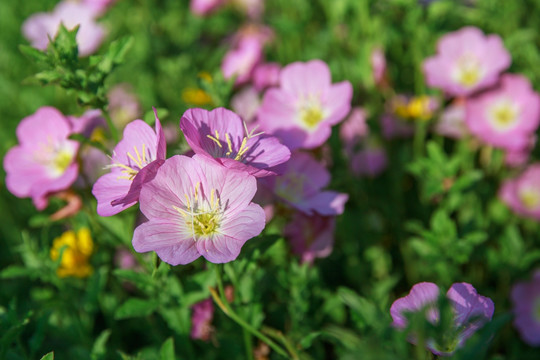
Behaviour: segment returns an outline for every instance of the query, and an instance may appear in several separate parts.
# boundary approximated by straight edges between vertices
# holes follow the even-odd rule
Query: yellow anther
[[[222,148],[222,146],[219,140],[219,139],[216,138],[211,135],[208,134],[207,137],[212,140],[221,148]]]
[[[137,164],[141,169],[142,167],[142,159],[140,155],[136,146],[134,146],[134,150],[137,156],[138,163]]]
[[[143,163],[147,164],[146,163],[146,156],[145,145],[143,142],[142,147],[142,159]]]
[[[227,156],[231,155],[233,150],[232,147],[232,143],[231,141],[228,133],[224,134],[226,135],[226,139],[228,146],[228,152],[226,154]]]

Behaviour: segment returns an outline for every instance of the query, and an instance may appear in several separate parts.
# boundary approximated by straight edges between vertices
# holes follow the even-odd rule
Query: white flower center
[[[519,123],[519,119],[520,111],[519,106],[510,99],[506,98],[502,98],[497,101],[492,105],[488,107],[487,112],[488,120],[496,131],[500,132],[504,132],[509,130],[515,127]]]
[[[484,76],[485,72],[482,67],[480,62],[477,57],[471,54],[467,53],[459,58],[455,64],[451,75],[453,80],[467,89],[473,88],[475,86],[481,81]]]

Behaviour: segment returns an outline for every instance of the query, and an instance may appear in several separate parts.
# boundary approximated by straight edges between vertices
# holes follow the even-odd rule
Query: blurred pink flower
[[[353,90],[350,82],[346,81],[335,84],[331,84],[331,75],[328,66],[322,60],[313,60],[306,63],[296,62],[285,66],[280,72],[280,87],[267,90],[263,98],[263,102],[258,112],[258,118],[262,130],[266,131],[279,137],[291,150],[301,148],[311,149],[322,145],[329,137],[331,133],[331,127],[343,120],[350,110]]]
[[[368,146],[353,155],[350,160],[352,172],[357,176],[362,176],[375,177],[381,174],[388,166],[388,161],[386,151],[381,147],[374,147]]]
[[[494,89],[467,100],[465,121],[471,133],[486,143],[498,147],[513,151],[525,148],[529,143],[540,122],[540,96],[533,90],[529,81],[524,77],[520,75],[505,74],[501,78],[500,86]]]
[[[46,50],[49,42],[49,37],[54,38],[56,35],[61,23],[68,29],[72,29],[78,25],[80,26],[76,39],[79,47],[79,56],[86,56],[95,52],[103,40],[105,33],[103,27],[95,22],[95,18],[97,14],[94,8],[84,3],[79,3],[68,1],[63,1],[57,4],[57,5],[52,13],[37,13],[28,18],[24,23],[22,29],[24,36],[30,41],[32,46],[40,50]]]
[[[494,308],[493,301],[489,298],[479,295],[473,286],[467,283],[454,283],[448,291],[446,295],[454,310],[454,324],[455,338],[449,338],[447,344],[437,344],[433,338],[427,338],[426,347],[436,355],[445,356],[452,355],[456,349],[462,347],[466,340],[493,318]],[[439,295],[439,289],[436,284],[425,282],[416,284],[412,287],[409,295],[396,300],[392,305],[390,311],[393,321],[393,326],[400,329],[405,329],[409,323],[405,314],[418,312],[427,309],[427,320],[432,323],[438,323],[440,314],[437,303]],[[416,343],[415,334],[411,334],[411,342]]]
[[[187,264],[202,256],[212,263],[223,263],[235,260],[246,241],[260,234],[265,226],[265,215],[263,209],[251,201],[257,189],[255,178],[244,172],[229,169],[205,157],[195,154],[192,159],[178,154],[166,160],[157,173],[154,179],[145,185],[140,192],[140,210],[150,220],[138,226],[135,230],[132,243],[137,252],[155,251],[162,260],[172,265]]]
[[[262,177],[276,174],[273,167],[287,161],[291,155],[288,148],[279,142],[278,138],[263,134],[254,134],[248,131],[241,118],[233,112],[224,108],[218,108],[211,111],[196,108],[187,110],[183,115],[180,121],[180,126],[190,147],[197,153],[212,159],[226,167],[246,172],[257,177]]]
[[[529,144],[525,148],[517,150],[507,151],[505,153],[505,164],[510,167],[517,167],[525,165],[529,160],[531,153],[535,146],[537,141],[537,136],[533,134],[530,138]]]
[[[517,178],[507,180],[503,183],[499,192],[500,199],[510,207],[515,212],[520,215],[540,220],[540,163],[536,163],[531,165]]]
[[[237,113],[247,124],[251,124],[255,118],[258,108],[260,107],[261,101],[259,93],[251,86],[246,86],[240,90],[232,97],[231,102],[231,106],[235,113]]]
[[[139,102],[136,96],[132,92],[131,86],[128,84],[118,84],[109,91],[107,95],[109,101],[108,110],[113,122],[118,128],[122,129],[130,122],[142,116],[142,110]]]
[[[214,311],[214,307],[213,302],[211,298],[199,302],[193,305],[192,310],[192,315],[191,320],[192,324],[191,331],[190,335],[192,339],[196,339],[206,341],[210,340],[210,336],[212,331],[212,327],[211,325],[213,317]]]
[[[190,8],[191,12],[197,15],[202,16],[208,15],[221,7],[225,2],[225,0],[190,0]]]
[[[81,2],[91,8],[94,9],[95,12],[100,15],[104,13],[113,3],[117,1],[118,0],[82,0]]]
[[[368,135],[369,129],[366,123],[366,112],[363,108],[359,107],[354,107],[345,121],[341,125],[339,133],[341,139],[344,145],[345,152],[348,156],[352,156],[355,149],[366,136]]]
[[[322,189],[330,183],[330,174],[327,169],[318,162],[308,153],[297,152],[292,154],[290,160],[286,163],[279,166],[278,171],[282,172],[282,175],[269,177],[265,178],[263,183],[277,195],[282,200],[308,215],[319,214],[325,216],[332,216],[342,214],[348,198],[347,194],[330,191],[322,191]]]
[[[434,131],[438,134],[444,136],[455,139],[459,139],[464,137],[468,134],[468,130],[465,121],[465,102],[454,102],[447,107],[443,112],[434,127]]]
[[[253,74],[253,84],[256,90],[260,92],[269,87],[278,86],[279,84],[279,75],[281,70],[281,66],[276,63],[259,63],[255,68]]]
[[[383,83],[387,65],[385,55],[381,48],[378,47],[372,50],[370,60],[375,84],[379,85]]]
[[[236,75],[235,85],[240,85],[249,81],[256,65],[261,61],[263,54],[263,44],[256,36],[246,36],[241,39],[235,47],[227,52],[222,62],[221,67],[225,79],[229,79]]]
[[[510,66],[511,58],[502,41],[498,35],[491,35],[485,36],[480,29],[473,27],[465,27],[457,31],[444,35],[438,42],[436,55],[425,60],[423,66],[427,84],[432,87],[440,88],[450,95],[455,96],[467,96],[479,90],[484,89],[496,83],[500,73]]]
[[[108,166],[112,171],[100,177],[94,185],[92,191],[97,200],[97,213],[101,216],[112,216],[137,203],[142,185],[154,178],[159,167],[163,164],[166,154],[166,146],[163,131],[155,110],[156,126],[155,131],[142,120],[135,120],[125,127],[123,139],[116,145],[111,159],[112,163]]]
[[[31,197],[35,206],[39,210],[43,210],[48,204],[47,194],[67,189],[77,178],[79,168],[75,158],[79,148],[79,142],[67,139],[73,132],[72,125],[69,119],[53,107],[41,107],[33,114],[21,120],[16,131],[19,144],[8,151],[4,159],[4,168],[7,174],[6,179],[6,188],[17,197]]]
[[[513,324],[520,334],[522,339],[528,344],[536,347],[540,346],[540,271],[536,271],[531,281],[527,282],[519,282],[514,285],[511,292],[511,297],[513,305],[513,311],[515,316]]]
[[[291,221],[285,227],[283,231],[284,235],[291,243],[293,253],[301,256],[303,262],[312,263],[315,258],[323,258],[328,256],[332,251],[334,241],[335,217],[327,217],[316,215],[308,216],[300,212],[296,212]]]

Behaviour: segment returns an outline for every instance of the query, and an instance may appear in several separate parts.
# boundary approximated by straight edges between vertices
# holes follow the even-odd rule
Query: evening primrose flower
[[[200,154],[212,159],[226,167],[244,171],[257,177],[262,177],[277,174],[272,168],[288,160],[290,156],[290,151],[286,146],[281,144],[276,137],[250,131],[240,117],[233,112],[224,108],[218,108],[211,111],[200,109],[188,109],[183,115],[180,121],[180,126],[188,143],[195,153]]]
[[[52,107],[41,107],[34,114],[22,119],[17,128],[18,145],[9,150],[4,159],[4,168],[7,174],[6,179],[6,188],[17,197],[31,197],[35,206],[39,210],[43,210],[48,205],[47,194],[67,189],[76,180],[78,173],[78,165],[76,161],[76,155],[79,148],[79,142],[67,139],[73,132],[71,122],[56,109]]]
[[[62,24],[68,29],[72,29],[79,26],[76,38],[80,56],[86,56],[95,52],[103,40],[105,33],[103,27],[95,22],[95,18],[98,10],[86,2],[80,3],[69,1],[60,1],[51,13],[37,13],[28,18],[23,24],[22,31],[25,37],[30,41],[32,46],[40,50],[46,50],[49,43],[49,38],[54,38]]]
[[[155,251],[162,260],[172,265],[187,264],[202,256],[212,263],[222,263],[229,262],[237,258],[244,243],[248,240],[260,234],[265,225],[265,214],[260,206],[251,202],[257,188],[255,178],[245,172],[229,169],[205,157],[196,154],[191,158],[179,155],[168,158],[158,171],[154,179],[145,185],[140,192],[140,211],[150,220],[135,228],[132,242],[135,250],[139,252]]]
[[[465,27],[457,31],[447,34],[439,39],[437,46],[437,54],[425,60],[423,64],[423,69],[427,84],[432,87],[440,88],[450,95],[455,96],[468,96],[475,92],[486,88],[496,83],[501,72],[508,68],[511,62],[511,58],[501,39],[498,35],[491,35],[485,36],[480,29],[473,27]]]
[[[303,262],[312,263],[317,258],[323,258],[329,256],[333,249],[335,225],[336,225],[336,218],[331,216],[324,216],[316,215],[308,216],[301,212],[296,212],[291,221],[285,227],[283,231],[284,235],[289,241],[292,247],[292,252],[300,256]]]
[[[313,60],[306,63],[296,62],[285,66],[280,73],[280,88],[269,88],[264,95],[262,104],[258,112],[258,120],[262,130],[279,137],[291,150],[302,148],[311,149],[322,145],[329,137],[331,133],[331,127],[344,119],[350,110],[353,90],[350,82],[346,81],[335,84],[331,84],[331,75],[328,65],[320,60]]]
[[[166,154],[165,138],[157,114],[154,109],[155,115],[156,127],[155,131],[142,120],[135,120],[126,126],[123,138],[114,149],[111,164],[107,167],[112,171],[100,177],[94,185],[92,191],[97,200],[97,213],[102,216],[109,216],[114,215],[135,204],[138,200],[142,185],[152,179],[160,165],[164,162]]]
[[[475,288],[467,283],[454,283],[448,291],[446,296],[450,302],[454,313],[453,324],[453,329],[449,329],[447,343],[439,344],[432,338],[427,338],[426,347],[436,355],[447,356],[452,355],[456,349],[462,347],[466,340],[492,318],[494,310],[494,305],[491,299],[477,294]],[[437,306],[440,291],[437,285],[429,282],[415,284],[408,295],[397,300],[391,305],[390,313],[393,319],[393,326],[399,329],[404,329],[408,326],[407,314],[427,310],[426,315],[428,321],[435,324],[439,321],[440,312]],[[413,333],[410,338],[411,343],[417,342]]]
[[[520,150],[527,147],[540,123],[540,96],[533,90],[529,81],[521,75],[505,74],[501,78],[499,87],[467,100],[465,118],[466,124],[471,133],[486,143],[498,147],[511,151]]]
[[[514,179],[506,180],[503,184],[499,192],[499,198],[511,208],[515,212],[520,215],[536,219],[540,219],[540,164],[536,163],[529,166],[518,178]]]
[[[273,191],[276,196],[288,204],[308,215],[312,215],[317,214],[325,216],[333,216],[343,214],[345,204],[348,200],[348,195],[334,191],[323,191],[322,189],[330,183],[330,174],[326,168],[307,153],[299,152],[295,152],[287,163],[280,165],[279,168],[281,175],[264,178],[264,185]]]
[[[210,338],[213,328],[211,324],[213,319],[214,311],[214,307],[212,297],[199,302],[193,305],[192,309],[192,313],[191,320],[192,324],[190,334],[191,338],[206,341],[210,340]]]
[[[57,270],[58,277],[66,277],[70,276],[82,278],[89,276],[93,271],[92,267],[89,263],[89,259],[93,251],[94,247],[89,228],[83,227],[75,233],[72,229],[65,232],[59,237],[54,239],[50,254],[51,259],[55,261],[61,256],[60,264]]]
[[[513,323],[520,334],[522,339],[528,344],[536,347],[540,346],[540,271],[536,271],[531,281],[527,282],[520,282],[514,285],[511,292],[511,297],[513,305],[513,310],[515,317]]]

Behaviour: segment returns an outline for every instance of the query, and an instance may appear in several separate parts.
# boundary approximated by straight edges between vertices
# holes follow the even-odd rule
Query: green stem
[[[106,121],[113,140],[114,140],[115,144],[119,142],[119,136],[118,131],[111,118],[107,111],[105,109],[101,109],[102,111],[102,113]]]
[[[243,334],[245,347],[246,353],[246,358],[249,360],[254,360],[253,353],[252,339],[250,334],[244,327],[243,330]]]
[[[225,297],[223,289],[223,284],[221,276],[221,272],[222,266],[220,265],[215,266],[216,272],[216,278],[218,287],[219,295],[217,293],[214,289],[211,288],[210,291],[213,298],[216,303],[226,315],[248,332],[255,336],[265,343],[277,353],[281,355],[286,358],[289,358],[289,356],[286,351],[285,351],[273,341],[249,324],[243,319],[236,314],[229,305]]]

